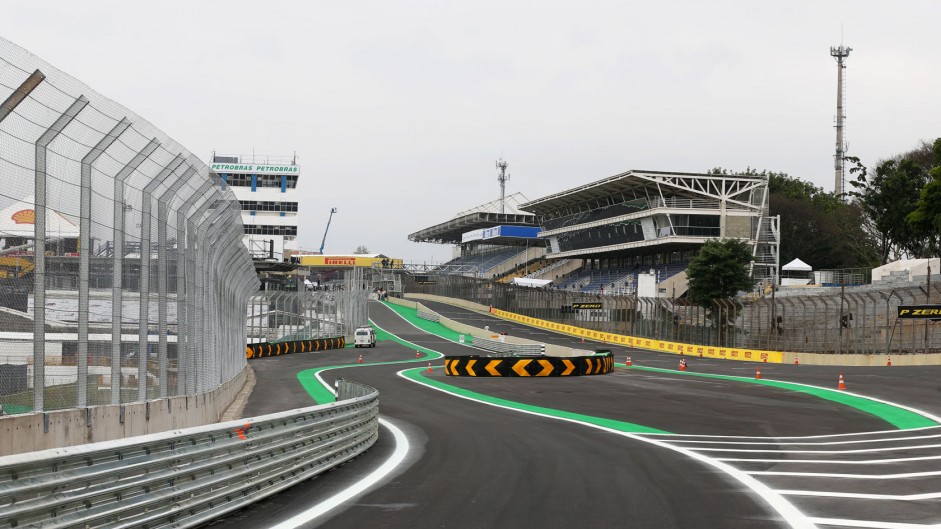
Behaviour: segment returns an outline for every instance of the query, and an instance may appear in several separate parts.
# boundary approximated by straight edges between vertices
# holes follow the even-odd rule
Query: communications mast
[[[836,131],[835,170],[835,193],[839,198],[844,192],[844,165],[843,163],[846,150],[846,145],[844,141],[843,132],[845,118],[843,89],[844,85],[843,76],[843,71],[846,67],[845,62],[853,48],[842,45],[830,48],[830,55],[837,60],[838,76]]]
[[[498,175],[498,181],[500,184],[501,191],[500,200],[501,213],[505,213],[505,189],[506,181],[509,180],[510,176],[506,171],[508,163],[501,158],[496,163],[496,167],[500,172]]]

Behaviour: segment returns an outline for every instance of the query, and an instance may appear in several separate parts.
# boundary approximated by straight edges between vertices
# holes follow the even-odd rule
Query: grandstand
[[[516,277],[553,280],[549,288],[589,293],[636,294],[642,281],[657,288],[639,295],[667,294],[679,297],[687,291],[685,271],[689,262],[708,239],[737,238],[749,242],[755,258],[752,271],[756,283],[777,280],[779,265],[778,218],[768,215],[768,180],[764,176],[720,175],[632,170],[528,202],[520,192],[508,197],[502,213],[499,199],[463,212],[448,221],[410,234],[411,241],[456,244],[459,255],[433,271],[509,281]]]
[[[534,214],[542,230],[538,235],[545,243],[547,260],[584,258],[584,267],[561,278],[553,284],[556,288],[592,292],[633,293],[640,274],[653,274],[661,293],[668,284],[677,296],[685,292],[685,267],[706,240],[718,238],[737,238],[747,241],[754,251],[753,276],[756,282],[776,279],[778,275],[778,219],[768,215],[768,180],[760,176],[720,175],[632,170],[522,204],[519,209]]]
[[[423,273],[449,273],[488,278],[503,278],[515,275],[526,275],[520,272],[529,262],[543,258],[545,253],[544,242],[537,238],[539,228],[533,215],[519,209],[519,203],[529,200],[521,193],[515,193],[508,196],[502,201],[498,199],[458,213],[450,220],[412,233],[407,237],[414,242],[426,242],[455,245],[457,255],[451,260]]]

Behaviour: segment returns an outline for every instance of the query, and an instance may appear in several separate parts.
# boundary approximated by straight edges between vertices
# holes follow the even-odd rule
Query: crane
[[[322,255],[324,248],[327,235],[333,215],[338,212],[336,207],[332,207],[330,213],[328,220],[319,251]]]

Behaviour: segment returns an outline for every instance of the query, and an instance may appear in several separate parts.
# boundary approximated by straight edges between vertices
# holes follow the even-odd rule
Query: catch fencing
[[[144,119],[7,41],[0,39],[0,206],[0,413],[10,414],[143,401],[154,398],[205,393],[233,378],[245,365],[245,308],[249,295],[259,288],[253,265],[244,244],[239,202],[225,185],[202,161]]]
[[[461,299],[535,318],[611,333],[700,345],[793,352],[847,354],[899,354],[941,352],[941,322],[926,320],[901,320],[897,318],[897,306],[941,302],[941,287],[936,280],[930,285],[881,288],[876,285],[819,290],[816,294],[715,300],[705,307],[671,297],[643,298],[634,296],[602,295],[551,289],[523,287],[456,275],[435,275],[435,283],[406,281],[407,292],[432,294]],[[580,303],[587,304],[590,308],[580,308]]]
[[[368,323],[367,307],[369,292],[365,279],[366,274],[361,267],[342,271],[342,278],[315,289],[305,289],[301,283],[302,290],[283,290],[258,292],[249,297],[247,313],[247,339],[249,344],[352,336],[355,328]]]

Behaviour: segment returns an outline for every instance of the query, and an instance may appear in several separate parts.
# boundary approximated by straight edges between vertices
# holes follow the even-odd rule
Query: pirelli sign
[[[903,319],[941,319],[941,305],[900,305],[898,308],[898,318]]]

